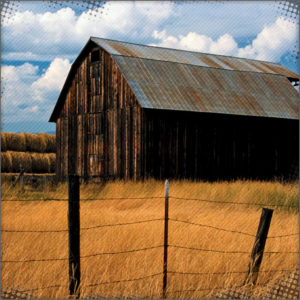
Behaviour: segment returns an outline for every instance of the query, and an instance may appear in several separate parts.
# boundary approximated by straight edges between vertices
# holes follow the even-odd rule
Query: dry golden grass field
[[[298,209],[291,206],[298,206],[299,182],[290,183],[242,181],[213,183],[182,181],[170,181],[170,205],[169,218],[203,225],[202,226],[173,221],[169,221],[169,245],[201,249],[197,250],[168,247],[168,298],[209,298],[218,288],[242,285],[245,277],[261,213],[262,206],[197,201],[171,198],[194,198],[213,201],[252,203],[264,203],[264,207],[271,205],[285,205],[275,207],[261,267],[257,282],[258,286],[270,283],[283,274],[283,270],[296,270],[299,263],[299,224]],[[110,182],[103,185],[81,185],[81,199],[122,198],[142,198],[149,197],[149,199],[101,200],[84,200],[80,202],[81,232],[81,297],[131,297],[160,298],[162,289],[163,247],[134,252],[114,254],[98,254],[148,248],[163,245],[164,222],[160,220],[143,223],[85,229],[102,225],[135,222],[145,220],[160,219],[164,217],[164,182],[152,180],[137,183],[120,181]],[[67,185],[63,184],[45,189],[25,187],[25,194],[19,194],[19,188],[8,190],[10,183],[2,182],[2,193],[3,201],[1,205],[2,247],[2,261],[1,280],[3,289],[8,287],[20,290],[33,290],[29,292],[35,297],[46,298],[68,298],[68,260],[46,260],[68,257],[68,232],[5,232],[5,230],[67,230],[67,201],[7,202],[16,199],[34,200],[50,198],[67,199]],[[40,260],[46,261],[28,262],[4,262],[18,260]]]

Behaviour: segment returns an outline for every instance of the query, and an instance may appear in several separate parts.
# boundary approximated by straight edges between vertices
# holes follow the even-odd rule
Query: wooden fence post
[[[47,179],[46,175],[43,175],[43,189],[45,192],[47,184]]]
[[[166,299],[167,289],[167,266],[168,246],[168,229],[169,201],[169,183],[167,179],[165,182],[165,210],[164,229],[164,256],[163,275],[163,299]]]
[[[257,280],[258,276],[259,269],[261,264],[266,241],[268,233],[273,212],[273,210],[269,209],[263,208],[258,228],[254,245],[252,250],[251,257],[249,265],[247,274],[245,279],[244,284],[255,284]]]
[[[80,214],[79,210],[80,208],[79,203],[80,199],[79,188],[79,177],[75,175],[68,175],[68,190],[69,194],[68,207],[68,213],[69,247],[69,288],[70,298],[80,298]]]
[[[21,163],[20,165],[20,176],[19,174],[20,182],[20,192],[23,193],[24,193],[24,169]]]

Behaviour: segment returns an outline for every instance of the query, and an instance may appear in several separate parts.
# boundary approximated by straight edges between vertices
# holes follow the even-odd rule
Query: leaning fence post
[[[168,246],[168,228],[169,202],[169,183],[167,179],[165,182],[165,209],[164,228],[164,256],[163,275],[163,296],[164,300],[166,298],[167,282],[167,266]]]
[[[268,233],[273,212],[273,210],[265,208],[263,208],[258,228],[254,245],[252,250],[251,257],[249,265],[247,274],[245,279],[244,284],[255,284],[257,280],[258,276],[259,269],[261,264],[266,241]]]
[[[70,298],[80,298],[80,253],[80,225],[79,202],[80,198],[79,191],[79,177],[75,175],[68,175],[68,191],[69,195],[68,206],[68,217],[69,251],[69,288]]]
[[[24,169],[21,163],[20,165],[20,176],[19,174],[20,182],[20,192],[23,193],[24,193]]]

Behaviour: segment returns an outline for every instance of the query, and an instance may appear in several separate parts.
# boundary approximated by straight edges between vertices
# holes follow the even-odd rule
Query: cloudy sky
[[[88,9],[85,4],[62,2],[58,5],[51,4],[47,1],[21,1],[13,18],[5,18],[1,25],[2,53],[1,73],[2,103],[2,130],[14,132],[24,131],[39,132],[55,131],[55,124],[47,123],[72,63],[91,36],[113,39],[137,43],[211,53],[257,59],[279,63],[298,73],[299,59],[294,57],[298,49],[298,24],[292,16],[283,17],[276,1],[250,1],[246,2],[232,1],[187,1],[181,2],[151,1],[109,1],[97,10]]]

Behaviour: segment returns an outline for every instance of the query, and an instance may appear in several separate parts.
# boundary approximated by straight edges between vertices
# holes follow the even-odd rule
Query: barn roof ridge
[[[190,50],[186,50],[174,48],[158,46],[155,46],[142,44],[131,42],[122,41],[118,40],[103,38],[98,37],[94,36],[89,37],[92,41],[92,38],[98,39],[111,41],[114,42],[120,42],[120,43],[136,45],[145,47],[158,48],[164,50],[169,50],[182,52],[197,53],[206,55],[210,55],[218,57],[221,56],[221,57],[232,58],[237,59],[254,61],[267,63],[268,64],[273,64],[281,66],[283,66],[279,63],[277,63],[269,61],[256,59],[247,58],[234,56],[232,55],[216,54],[205,52],[196,51]],[[117,55],[121,56],[134,57],[129,55],[115,54],[110,54],[113,55]],[[160,60],[163,61],[165,60]]]
[[[131,59],[137,59],[144,60],[155,61],[165,63],[169,63],[183,65],[187,65],[193,67],[208,69],[217,70],[221,70],[231,72],[245,73],[256,74],[262,74],[269,75],[280,76],[286,78],[286,76],[282,74],[274,73],[258,72],[254,71],[238,70],[229,69],[225,69],[214,67],[202,66],[180,62],[163,60],[155,59],[140,57],[136,57],[127,55],[115,54],[110,54],[113,58],[115,57],[113,56],[124,57]]]
[[[270,62],[259,60],[230,56],[206,53],[194,51],[160,47],[120,41],[109,39],[94,37],[90,37],[90,41],[94,43],[111,55],[120,56],[146,58],[152,58],[159,61],[170,61],[181,62],[192,65],[215,67],[222,69],[230,69],[238,71],[242,70],[268,74],[275,74],[273,73],[281,74],[292,80],[299,80],[299,75],[293,71],[283,66],[279,63]]]

